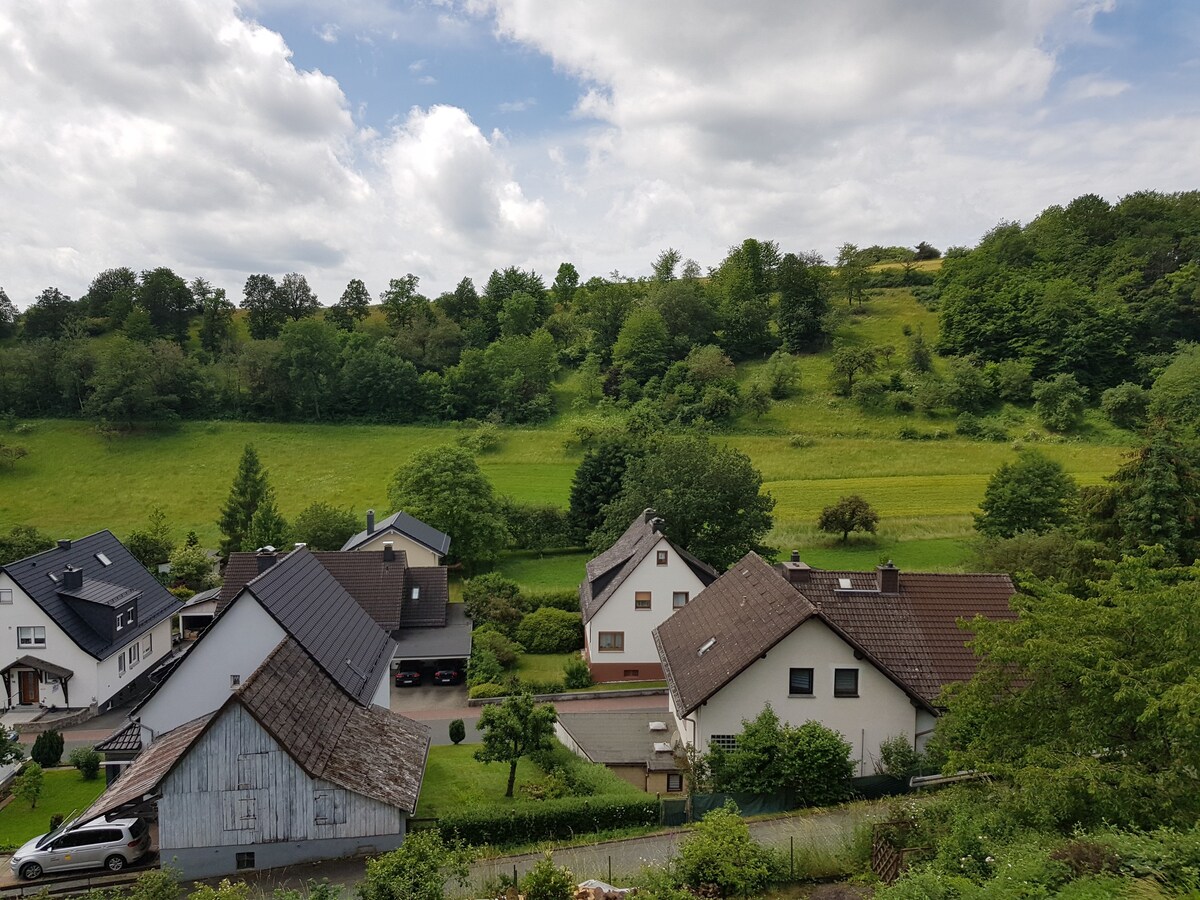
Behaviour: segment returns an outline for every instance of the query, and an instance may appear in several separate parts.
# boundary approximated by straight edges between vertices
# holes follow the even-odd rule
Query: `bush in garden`
[[[564,668],[564,686],[570,690],[580,690],[591,686],[593,681],[587,661],[580,657],[574,657],[566,661]]]
[[[516,639],[531,653],[564,653],[579,649],[583,644],[583,625],[579,614],[548,607],[544,607],[525,616],[516,628]]]
[[[465,738],[466,734],[465,723],[463,719],[459,718],[451,721],[449,725],[449,737],[454,745],[460,744]]]
[[[79,747],[72,751],[68,759],[69,763],[77,769],[85,780],[94,780],[98,775],[101,763],[101,755],[92,747]]]
[[[43,768],[52,768],[59,765],[64,749],[64,742],[61,734],[54,730],[49,730],[38,735],[30,752],[30,757]]]

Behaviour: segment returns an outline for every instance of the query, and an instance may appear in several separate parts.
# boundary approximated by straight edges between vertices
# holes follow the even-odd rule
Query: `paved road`
[[[789,851],[793,842],[798,855],[808,848],[836,851],[849,845],[858,827],[887,816],[889,800],[853,804],[840,808],[814,811],[750,823],[751,833],[756,840],[785,852]],[[673,856],[687,830],[680,829],[648,836],[557,850],[553,854],[554,864],[567,866],[578,880],[593,878],[609,881],[610,866],[613,880],[620,885],[623,877],[635,873],[644,865],[664,865]],[[248,880],[264,894],[279,888],[303,888],[309,879],[326,880],[342,888],[342,895],[347,898],[353,894],[353,886],[363,875],[365,864],[362,859],[346,859],[271,871]],[[490,882],[495,882],[501,873],[511,876],[515,868],[519,877],[542,857],[542,852],[479,861],[472,866],[467,889],[448,883],[447,895],[478,897]]]

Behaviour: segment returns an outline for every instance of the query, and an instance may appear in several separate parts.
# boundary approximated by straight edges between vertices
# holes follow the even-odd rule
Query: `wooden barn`
[[[317,663],[294,638],[283,639],[258,669],[214,712],[181,725],[158,737],[81,817],[80,821],[140,813],[156,803],[159,822],[159,847],[162,864],[178,868],[187,879],[269,868],[335,857],[385,852],[400,846],[419,794],[430,740],[428,727],[349,695]]]

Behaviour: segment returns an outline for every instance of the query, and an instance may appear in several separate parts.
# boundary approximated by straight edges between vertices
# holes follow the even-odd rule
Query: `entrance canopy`
[[[33,656],[26,655],[19,658],[5,667],[0,672],[7,673],[11,670],[17,668],[25,668],[34,669],[50,676],[64,681],[72,677],[74,673],[70,670]]]

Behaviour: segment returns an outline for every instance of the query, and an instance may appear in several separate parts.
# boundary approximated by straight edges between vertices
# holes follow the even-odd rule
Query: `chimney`
[[[63,550],[70,550],[72,546],[72,541],[68,539],[61,539],[57,541],[57,545],[58,549]]]
[[[390,541],[383,543],[383,560],[386,562],[394,562],[395,558],[394,543]]]
[[[83,574],[82,569],[68,566],[63,570],[62,587],[63,590],[77,590],[82,588],[83,578]]]
[[[793,550],[789,561],[782,563],[783,575],[790,584],[804,584],[811,581],[812,568],[801,561],[799,551]]]
[[[643,519],[644,523],[651,523],[654,518],[655,518],[656,514],[655,510],[652,508],[646,508],[643,513]]]
[[[654,533],[662,533],[666,521],[660,517],[653,517],[649,523]]]
[[[294,542],[294,550],[298,550],[303,549],[307,547],[307,543],[303,542]]]
[[[258,573],[261,574],[273,566],[277,560],[273,549],[269,551],[264,549],[258,552],[256,556],[257,568]]]
[[[899,570],[890,559],[887,564],[877,567],[879,591],[883,594],[897,594],[899,591]]]
[[[375,530],[375,513],[373,509],[368,509],[366,516],[366,533],[369,535],[373,534]]]

